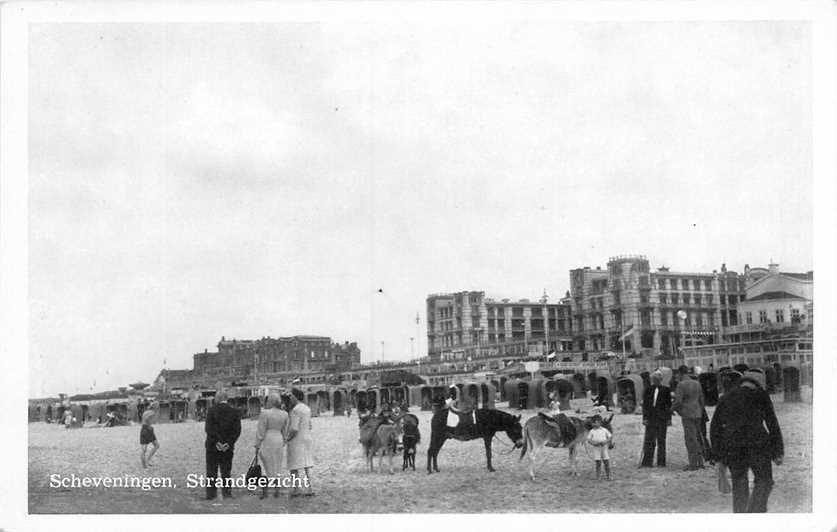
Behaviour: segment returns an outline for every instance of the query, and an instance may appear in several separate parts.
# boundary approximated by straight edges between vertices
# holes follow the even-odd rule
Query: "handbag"
[[[256,481],[263,476],[262,469],[258,459],[258,449],[256,452],[247,470],[245,478],[246,483],[249,484]]]

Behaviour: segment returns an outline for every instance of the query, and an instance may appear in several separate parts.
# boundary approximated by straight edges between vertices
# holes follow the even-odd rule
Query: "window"
[[[706,297],[706,301],[707,305],[713,305],[713,301],[714,299],[713,294],[707,294]]]
[[[726,282],[722,280],[720,281],[719,282],[719,291],[724,292],[726,291]]]
[[[698,279],[694,279],[693,282],[693,290],[695,291],[699,291],[701,290],[700,285],[700,280]]]
[[[667,304],[667,294],[663,293],[662,293],[660,294],[659,295],[659,299],[661,304]]]
[[[763,324],[768,322],[767,316],[767,312],[765,310],[761,310],[760,312],[759,310],[759,323]]]
[[[702,302],[702,298],[700,294],[695,294],[694,297],[694,302],[696,306],[700,306]]]
[[[738,301],[737,300],[737,296],[733,295],[729,295],[728,298],[728,304],[731,305],[736,305]]]
[[[671,284],[671,289],[676,290],[678,289],[678,279],[672,279],[670,280]]]
[[[718,297],[720,297],[720,304],[722,305],[726,305],[726,295],[722,294]]]
[[[704,282],[705,290],[707,291],[711,291],[712,289],[712,283],[710,279],[705,279]]]
[[[782,309],[776,309],[775,312],[776,323],[784,323],[784,310]]]
[[[660,311],[660,321],[662,326],[667,326],[667,322],[668,312],[664,311]]]
[[[791,309],[791,322],[794,323],[798,323],[801,321],[800,316],[800,310],[796,308],[792,308],[794,309]]]
[[[751,325],[753,322],[752,312],[748,312],[745,312],[745,323],[749,325]]]
[[[703,322],[702,313],[698,312],[696,315],[695,325],[698,327],[703,327]]]
[[[715,326],[715,317],[713,313],[709,313],[711,314],[708,314],[708,325],[710,328],[714,328]]]
[[[683,304],[685,305],[689,305],[691,297],[690,294],[686,293],[684,293],[682,297],[683,297]]]
[[[671,302],[674,306],[675,305],[679,304],[679,294],[675,293],[672,293],[671,296]]]

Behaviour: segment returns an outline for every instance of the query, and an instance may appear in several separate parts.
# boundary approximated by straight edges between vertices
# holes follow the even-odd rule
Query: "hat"
[[[756,371],[748,370],[743,373],[741,380],[742,382],[749,381],[757,384],[759,388],[764,389],[766,386],[765,377],[763,373]]]
[[[703,371],[701,367],[697,366],[695,366],[694,369],[694,374],[697,376],[704,372]]]

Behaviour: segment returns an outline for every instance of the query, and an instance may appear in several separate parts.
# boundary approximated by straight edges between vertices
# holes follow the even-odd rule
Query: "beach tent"
[[[500,393],[500,400],[503,401],[507,401],[509,400],[507,396],[506,395],[507,390],[506,385],[505,387],[507,381],[509,380],[508,377],[502,376],[501,376],[499,381],[500,383],[499,387]]]
[[[316,392],[307,392],[305,395],[305,404],[309,407],[312,417],[318,417],[320,412],[320,408],[319,397]]]
[[[492,383],[484,382],[480,384],[480,408],[487,409],[495,409],[496,388]]]
[[[638,375],[630,374],[620,377],[617,381],[617,402],[621,413],[626,414],[637,413],[642,401],[644,390],[644,384],[642,378]]]
[[[719,398],[717,373],[701,373],[698,377],[704,396],[704,401],[706,406],[716,406]]]
[[[597,374],[595,378],[593,392],[597,397],[600,403],[606,405],[608,408],[613,406],[613,395],[616,391],[614,379],[610,375],[602,374]]]
[[[422,400],[422,391],[424,387],[423,385],[412,385],[408,387],[409,406],[415,406],[419,407],[424,411]],[[429,411],[429,404],[428,409]]]
[[[341,416],[345,415],[346,410],[349,404],[348,393],[345,388],[334,388],[331,393],[331,401],[332,411],[334,416]]]
[[[519,408],[519,396],[520,396],[518,384],[521,382],[519,379],[511,378],[513,379],[507,379],[504,384],[504,394],[503,394],[508,402],[508,408]]]
[[[331,396],[327,390],[320,390],[316,392],[318,397],[319,403],[319,409],[322,413],[331,410]]]
[[[801,401],[800,372],[797,367],[783,367],[783,376],[784,402],[797,402]]]
[[[262,407],[262,402],[260,397],[256,396],[252,396],[247,399],[247,407],[248,417],[259,417]]]
[[[460,407],[465,408],[463,407],[479,408],[480,402],[480,387],[478,383],[474,382],[470,382],[463,385],[461,398],[460,399]]]

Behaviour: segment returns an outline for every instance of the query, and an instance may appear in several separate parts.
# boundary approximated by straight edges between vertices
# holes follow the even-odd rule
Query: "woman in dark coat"
[[[783,439],[770,397],[755,377],[744,375],[740,384],[721,398],[710,424],[710,435],[713,458],[729,468],[732,479],[734,513],[762,513],[767,511],[767,501],[773,485],[771,460],[778,466],[783,462]],[[754,478],[753,490],[750,494],[748,470],[753,470]]]

